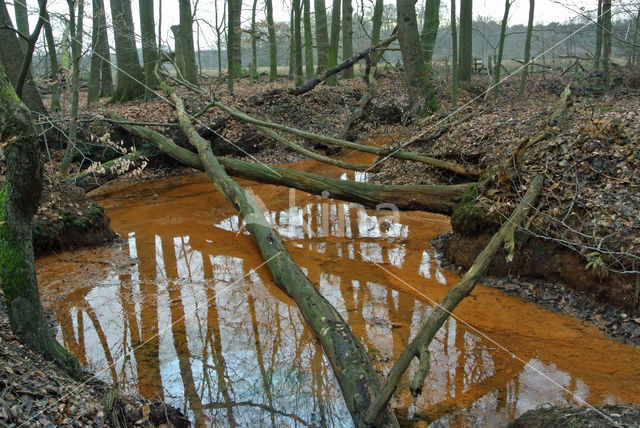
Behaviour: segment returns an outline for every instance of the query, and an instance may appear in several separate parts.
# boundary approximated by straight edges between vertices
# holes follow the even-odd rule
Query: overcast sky
[[[563,22],[578,16],[581,8],[588,10],[594,10],[597,4],[596,0],[581,1],[577,0],[536,0],[535,23]],[[473,0],[473,17],[490,17],[497,21],[501,20],[504,12],[504,0]],[[162,14],[163,40],[171,38],[169,27],[179,23],[177,0],[162,0]],[[509,24],[526,24],[528,18],[529,0],[515,0],[511,8]],[[214,24],[214,0],[199,0],[197,17]],[[288,21],[290,8],[291,0],[274,0],[274,13],[276,21]],[[49,10],[64,13],[68,10],[66,0],[49,0]],[[212,31],[204,31],[204,26],[200,39],[203,45],[214,46],[215,38]],[[250,16],[251,0],[243,0],[243,21],[247,26]],[[132,0],[133,14],[137,33],[139,34],[137,0]],[[362,1],[367,5],[373,5],[374,0],[354,0],[354,7]],[[26,0],[31,8],[36,8],[36,0]],[[448,10],[449,0],[441,0],[442,7]],[[90,31],[90,22],[85,22],[85,31]],[[86,8],[90,8],[91,0],[85,0]],[[443,21],[448,20],[448,12],[441,17]],[[264,12],[260,12],[258,19],[264,19]],[[108,10],[109,0],[104,0]],[[331,0],[325,0],[327,5],[331,5]],[[154,0],[157,9],[159,0]],[[221,6],[224,0],[218,0]],[[258,4],[263,4],[264,0],[260,0]],[[419,5],[424,0],[417,0]],[[156,26],[158,17],[156,11]],[[36,17],[32,18],[34,25]],[[459,0],[457,7],[459,12]]]

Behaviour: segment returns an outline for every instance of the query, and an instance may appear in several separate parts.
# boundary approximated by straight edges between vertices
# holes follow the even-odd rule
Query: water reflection
[[[203,213],[221,200],[216,196],[204,204],[201,190],[184,187],[178,204],[169,196],[161,207],[129,202],[110,213],[115,224],[127,237],[126,251],[132,263],[103,265],[91,272],[66,273],[64,290],[55,284],[68,266],[48,259],[39,261],[43,293],[66,293],[58,304],[59,337],[83,363],[127,389],[163,399],[188,410],[199,426],[351,426],[351,421],[326,358],[289,297],[273,286],[266,268],[256,269],[262,262],[239,218],[227,211],[212,217],[193,212],[186,196],[190,191]],[[625,348],[630,360],[620,360],[620,347],[575,323],[484,289],[459,310],[460,316],[523,358],[522,362],[455,318],[448,321],[431,345],[432,361],[424,393],[416,404],[417,416],[438,426],[503,425],[519,414],[542,403],[573,404],[579,398],[594,403],[638,400],[638,352]],[[426,297],[439,301],[455,277],[439,267],[430,248],[410,236],[426,239],[448,228],[443,218],[414,213],[390,220],[386,212],[365,211],[349,204],[308,196],[300,199],[298,205],[283,207],[292,195],[270,200],[268,217],[287,240],[293,256],[362,341],[376,367],[384,374],[433,309]],[[393,403],[402,413],[412,402],[405,383]],[[418,288],[410,289],[375,265],[379,263]],[[606,353],[616,354],[615,376],[600,375],[613,358]],[[575,352],[589,345],[594,351]],[[163,219],[171,215],[171,227]],[[89,275],[91,287],[85,287]]]

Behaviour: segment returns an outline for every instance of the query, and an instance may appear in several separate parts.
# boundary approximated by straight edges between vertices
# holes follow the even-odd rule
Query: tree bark
[[[251,37],[252,59],[250,74],[253,79],[258,79],[258,71],[257,43],[256,18],[257,2],[258,0],[254,0],[253,2],[251,20]]]
[[[294,299],[301,313],[321,344],[333,368],[334,373],[343,393],[346,404],[357,427],[369,426],[363,420],[364,412],[380,389],[380,380],[363,348],[346,323],[332,305],[326,300],[293,260],[279,235],[269,224],[255,201],[248,192],[227,175],[224,168],[212,153],[209,142],[199,136],[185,111],[182,100],[170,91],[171,97],[175,104],[181,128],[193,146],[197,148],[199,158],[207,174],[215,185],[216,189],[231,203],[245,220],[247,229],[254,239],[276,284]],[[398,426],[391,407],[387,406],[383,413],[376,419],[376,426]]]
[[[313,40],[311,23],[311,19],[310,0],[303,0],[304,12],[304,39],[305,61],[305,78],[309,79],[313,78],[314,74],[313,44]]]
[[[602,38],[603,34],[602,23],[602,8],[603,0],[598,0],[597,6],[596,29],[596,41],[594,57],[594,67],[596,70],[600,68],[600,64],[602,52]]]
[[[434,90],[430,82],[427,77],[420,42],[416,18],[416,13],[413,0],[397,0],[397,12],[398,32],[402,58],[406,73],[410,107],[410,115],[415,118],[427,113],[437,110],[437,103]]]
[[[608,91],[611,85],[611,50],[612,44],[611,35],[612,27],[611,4],[611,0],[603,0],[602,7],[602,27],[603,32],[602,39],[603,44],[602,49],[602,83],[606,91]]]
[[[329,43],[328,58],[327,68],[335,67],[337,63],[340,34],[340,25],[341,21],[340,17],[341,11],[341,0],[333,0],[331,16],[331,31]],[[331,75],[326,80],[326,84],[331,85],[337,85],[337,75]]]
[[[78,380],[82,374],[79,364],[75,358],[57,342],[49,326],[40,301],[34,264],[32,240],[32,219],[37,209],[42,187],[42,173],[37,146],[37,134],[30,118],[30,111],[19,101],[0,65],[0,133],[6,137],[4,151],[6,159],[6,180],[0,194],[0,278],[12,331],[26,346],[39,352],[57,364]]]
[[[153,96],[153,91],[157,86],[158,82],[155,73],[155,67],[158,56],[155,31],[154,6],[154,0],[139,0],[140,27],[141,32],[143,59],[143,66],[145,81],[147,87],[145,92],[147,97]]]
[[[302,47],[302,32],[301,23],[302,17],[301,0],[293,0],[292,6],[293,8],[293,35],[292,39],[293,43],[294,63],[294,81],[296,86],[302,83],[304,78],[303,76]]]
[[[0,44],[0,61],[4,67],[5,74],[15,89],[24,61],[24,56],[17,36],[13,29],[14,28],[5,2],[0,2],[0,40],[3,40]],[[30,110],[43,114],[47,111],[42,101],[41,97],[30,73],[28,73],[21,99]]]
[[[316,75],[320,75],[326,71],[328,67],[328,51],[329,47],[328,30],[328,26],[327,22],[325,0],[314,0],[315,25],[317,56],[317,64]]]
[[[507,23],[508,21],[510,8],[513,0],[505,0],[505,4],[503,18],[501,24],[501,28],[498,49],[498,53],[493,78],[493,96],[494,100],[497,100],[499,96],[499,92],[500,78],[502,66],[502,61],[504,50],[504,46],[506,34]]]
[[[460,31],[459,38],[459,47],[458,51],[459,55],[458,60],[458,82],[465,83],[466,85],[470,85],[473,59],[472,48],[472,0],[460,0],[460,22],[459,27]]]
[[[452,70],[451,91],[452,105],[454,108],[457,107],[458,72],[458,44],[457,35],[456,12],[456,0],[451,0],[450,7],[451,14],[450,19],[452,47]]]
[[[523,95],[528,76],[529,63],[531,59],[531,44],[532,34],[534,22],[534,18],[535,0],[529,0],[529,14],[528,18],[527,31],[525,40],[524,55],[524,60],[522,73],[518,91],[517,100],[521,100]]]
[[[184,68],[182,72],[185,79],[192,84],[197,85],[198,79],[198,72],[196,63],[193,36],[193,21],[191,9],[191,4],[190,0],[179,0],[179,16],[180,28],[181,46],[183,50]]]
[[[379,42],[380,38],[380,34],[382,23],[382,16],[384,9],[384,4],[383,0],[376,0],[375,2],[373,15],[372,20],[371,47],[376,46]]]
[[[353,15],[352,0],[342,0],[342,30],[343,34],[342,38],[343,42],[342,53],[342,57],[343,61],[352,57],[353,55]],[[352,66],[343,71],[342,76],[345,78],[349,78],[354,77],[354,71]]]
[[[417,370],[418,378],[411,382],[419,396],[422,391],[422,386],[428,370],[429,346],[438,331],[458,304],[471,293],[480,278],[503,243],[507,252],[512,253],[514,249],[512,245],[514,232],[524,220],[527,209],[533,205],[540,191],[543,181],[543,176],[536,176],[531,182],[526,194],[511,216],[494,235],[483,251],[478,256],[473,264],[458,284],[449,290],[441,302],[434,309],[418,334],[403,351],[389,373],[383,391],[377,396],[375,401],[368,410],[365,421],[373,423],[380,409],[384,408],[395,389],[402,375],[406,370],[414,357],[419,359],[423,370]]]
[[[266,8],[267,22],[268,30],[269,52],[269,63],[270,67],[269,80],[272,82],[277,80],[278,74],[277,44],[275,30],[275,25],[273,15],[273,11],[272,0],[265,0]]]
[[[424,58],[424,61],[429,69],[431,69],[433,55],[439,27],[439,22],[440,0],[426,0],[425,6],[424,17],[425,17],[421,34],[421,45]]]
[[[82,53],[83,18],[84,6],[84,0],[77,1],[77,21],[75,21],[75,0],[67,0],[69,8],[69,27],[71,43],[71,57],[72,73],[71,84],[72,100],[67,145],[64,156],[59,167],[59,176],[66,177],[75,149],[78,126],[77,122],[79,105],[79,87],[80,61]]]
[[[57,56],[55,41],[51,27],[50,18],[46,9],[46,8],[42,11],[44,19],[44,29],[51,71],[49,77],[53,81],[51,90],[52,92],[50,106],[50,111],[55,112],[60,111],[60,85],[57,79],[58,75],[59,67]]]
[[[103,0],[92,0],[92,7],[93,20],[92,27],[92,50],[89,85],[87,99],[88,105],[98,101],[100,97],[109,95],[113,92],[113,87],[110,64],[110,58],[107,35],[105,11]]]
[[[141,97],[145,92],[144,87],[141,83],[144,79],[143,71],[139,63],[135,39],[131,8],[131,0],[110,0],[115,41],[117,65],[118,65],[117,76],[117,83],[111,102],[122,102],[132,100]]]
[[[30,34],[27,7],[26,0],[14,0],[14,9],[16,21],[16,26],[18,31],[25,36]],[[23,55],[27,53],[27,45],[28,41],[23,38],[19,38],[19,42],[22,49]]]

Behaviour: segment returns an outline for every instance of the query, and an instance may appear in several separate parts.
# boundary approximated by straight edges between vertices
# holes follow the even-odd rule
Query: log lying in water
[[[387,376],[387,381],[382,391],[368,410],[365,420],[371,423],[375,421],[379,410],[385,408],[401,377],[415,356],[421,362],[415,376],[411,383],[412,393],[415,397],[421,393],[424,380],[429,368],[429,354],[428,347],[438,331],[458,304],[471,293],[477,282],[491,262],[492,258],[504,243],[508,253],[507,258],[511,257],[514,249],[513,237],[515,230],[525,220],[527,210],[533,205],[539,194],[544,180],[542,176],[536,176],[532,180],[528,189],[523,199],[509,218],[493,236],[490,241],[458,284],[449,290],[438,306],[434,308],[426,322],[413,340],[403,351]]]
[[[290,169],[253,163],[219,156],[218,161],[225,169],[229,175],[258,182],[296,188],[309,193],[361,204],[366,207],[376,208],[382,206],[387,209],[393,205],[400,210],[421,210],[450,215],[458,204],[456,200],[469,188],[470,184],[456,185],[380,185],[335,179]],[[204,170],[202,163],[196,154],[178,146],[170,138],[147,128],[124,123],[119,126],[134,135],[151,142],[166,153],[186,165],[197,169]]]
[[[213,154],[209,142],[198,135],[185,111],[183,101],[165,84],[166,89],[175,104],[180,126],[192,145],[198,149],[198,157],[205,171],[215,185],[216,189],[235,207],[246,222],[246,227],[254,239],[276,284],[292,297],[304,318],[317,337],[332,367],[355,425],[359,427],[369,426],[364,421],[364,413],[382,387],[380,379],[359,341],[333,306],[326,300],[293,260],[280,236],[269,224],[256,202],[246,190],[229,177],[221,163]],[[389,405],[385,405],[375,420],[375,426],[398,426],[395,415]]]

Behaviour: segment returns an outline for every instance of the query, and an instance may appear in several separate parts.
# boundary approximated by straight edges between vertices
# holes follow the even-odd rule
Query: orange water
[[[121,248],[85,250],[39,258],[38,270],[44,304],[57,312],[60,340],[88,367],[128,390],[163,399],[187,410],[198,425],[349,426],[351,421],[327,361],[291,299],[274,286],[257,249],[231,207],[203,174],[128,185],[109,186],[96,197],[105,207],[114,228],[128,243]],[[458,308],[431,345],[431,369],[423,392],[414,409],[425,421],[439,421],[439,426],[500,426],[527,410],[548,403],[558,405],[640,402],[640,350],[608,340],[592,326],[542,309],[481,285]],[[385,373],[431,311],[433,301],[439,301],[459,277],[440,267],[429,242],[432,237],[450,230],[448,217],[419,212],[403,212],[393,219],[388,210],[377,212],[279,187],[242,182],[262,200],[269,217],[285,239],[292,256],[347,321],[381,372]],[[406,378],[392,404],[406,414],[411,401]],[[312,162],[293,165],[299,169],[338,173]],[[364,178],[349,172],[345,178]]]

